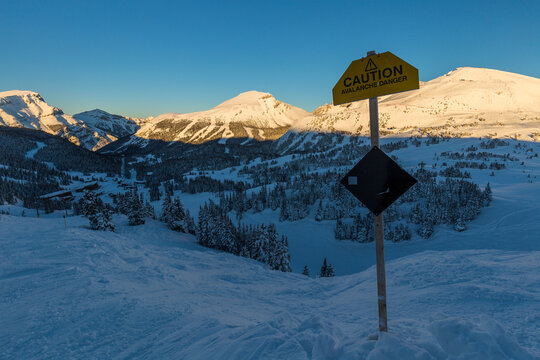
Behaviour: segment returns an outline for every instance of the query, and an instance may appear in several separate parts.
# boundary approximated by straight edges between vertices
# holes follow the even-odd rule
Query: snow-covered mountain
[[[192,143],[200,143],[211,140],[226,138],[253,138],[259,140],[274,140],[280,137],[295,123],[303,121],[311,116],[309,112],[277,100],[271,94],[254,91],[248,91],[224,102],[210,110],[185,114],[169,113],[160,115],[143,125],[134,136],[149,139],[157,139],[167,141],[178,141]]]
[[[507,72],[482,68],[463,67],[452,71],[443,76],[421,84],[419,90],[379,97],[379,114],[381,135],[434,135],[454,137],[472,136],[476,137],[485,136],[501,138],[508,137],[529,140],[540,138],[540,79]],[[369,117],[368,100],[338,106],[326,105],[319,107],[307,121],[295,123],[296,131],[341,132],[364,135],[369,133]]]
[[[87,125],[101,130],[118,138],[132,134],[136,132],[144,121],[144,119],[134,118],[112,114],[100,109],[93,109],[95,110],[86,111],[73,115],[74,118],[83,122]]]
[[[0,125],[31,128],[62,136],[77,144],[93,150],[97,150],[121,137],[135,133],[132,137],[122,141],[146,147],[148,140],[174,141],[197,144],[212,140],[238,138],[251,138],[259,140],[279,140],[277,145],[301,144],[306,141],[317,141],[312,138],[312,132],[322,133],[338,132],[363,135],[369,135],[369,112],[367,100],[338,106],[323,105],[311,113],[278,100],[268,93],[253,91],[243,93],[209,110],[185,114],[168,113],[144,120],[115,115],[97,109],[70,116],[47,104],[39,94],[29,91],[0,92]],[[385,96],[378,99],[381,136],[426,136],[511,138],[525,140],[540,140],[540,79],[491,69],[465,67],[454,70],[443,76],[422,84],[418,90]]]
[[[50,134],[61,136],[78,145],[91,150],[96,150],[114,141],[120,136],[124,136],[126,126],[120,129],[116,124],[120,123],[119,119],[115,119],[115,125],[112,125],[109,132],[103,121],[100,122],[90,116],[82,116],[79,118],[64,114],[62,110],[56,107],[49,105],[37,92],[14,90],[12,91],[0,92],[0,126],[5,126],[40,130]],[[94,111],[90,114],[95,115]]]

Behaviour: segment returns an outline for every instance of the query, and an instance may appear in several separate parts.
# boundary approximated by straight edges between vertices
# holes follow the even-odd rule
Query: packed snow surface
[[[540,255],[539,251],[484,250],[426,251],[387,262],[389,333],[378,336],[375,271],[373,266],[357,274],[332,278],[309,278],[302,275],[272,271],[257,262],[199,247],[191,236],[169,231],[164,224],[151,221],[143,226],[128,227],[124,217],[116,217],[117,233],[91,231],[85,218],[68,216],[66,226],[62,217],[28,218],[3,215],[0,219],[0,313],[0,358],[112,358],[243,359],[533,359],[539,356]]]

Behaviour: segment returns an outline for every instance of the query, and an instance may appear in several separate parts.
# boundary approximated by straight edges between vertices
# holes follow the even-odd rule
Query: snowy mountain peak
[[[106,132],[98,128],[80,121],[69,115],[65,115],[61,109],[50,105],[36,92],[31,91],[11,90],[13,91],[0,92],[0,126],[26,128],[40,130],[50,134],[61,136],[76,144],[92,150],[96,150],[115,140],[117,136]]]
[[[180,114],[170,113],[159,115],[147,123],[136,133],[137,137],[163,140],[168,141],[179,141],[193,143],[199,143],[212,140],[236,138],[253,138],[259,140],[273,140],[278,138],[282,135],[295,123],[311,116],[309,112],[282,102],[274,98],[271,94],[257,91],[249,91],[240,94],[228,100],[209,110],[194,113]]]
[[[72,116],[76,119],[83,122],[88,125],[104,131],[118,138],[132,134],[137,131],[144,120],[142,119],[133,118],[112,114],[100,109],[89,110]]]
[[[540,79],[502,71],[482,68],[461,67],[430,81],[422,83],[419,90],[403,92],[379,97],[379,119],[382,134],[398,136],[425,135],[456,137],[489,137],[516,138],[529,140],[539,138],[540,120]],[[342,132],[367,135],[369,131],[369,112],[367,100],[337,106],[325,105],[316,109],[308,121],[295,124],[294,128],[298,131]]]
[[[270,99],[276,101],[274,97],[269,93],[262,92],[256,91],[247,91],[240,94],[230,99],[225,101],[217,106],[215,107],[218,108],[229,107],[237,105],[256,105],[265,100]]]

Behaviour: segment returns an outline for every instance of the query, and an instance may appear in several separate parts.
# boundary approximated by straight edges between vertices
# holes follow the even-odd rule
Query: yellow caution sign
[[[409,64],[393,54],[389,52],[377,54],[353,61],[339,80],[333,89],[333,103],[336,105],[389,94],[417,89],[419,88],[419,80],[418,69]]]

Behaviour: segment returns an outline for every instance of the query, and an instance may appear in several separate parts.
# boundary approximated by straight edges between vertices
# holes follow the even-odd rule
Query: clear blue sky
[[[37,91],[51,104],[70,114],[95,108],[126,115],[143,117],[168,112],[188,112],[208,109],[241,92],[251,90],[270,92],[278,99],[310,111],[331,100],[331,89],[351,61],[364,56],[367,50],[390,51],[418,68],[423,81],[431,80],[457,67],[468,66],[494,68],[540,78],[540,1],[379,1],[252,0],[248,1],[75,1],[13,1],[0,2],[0,91],[16,89]]]

